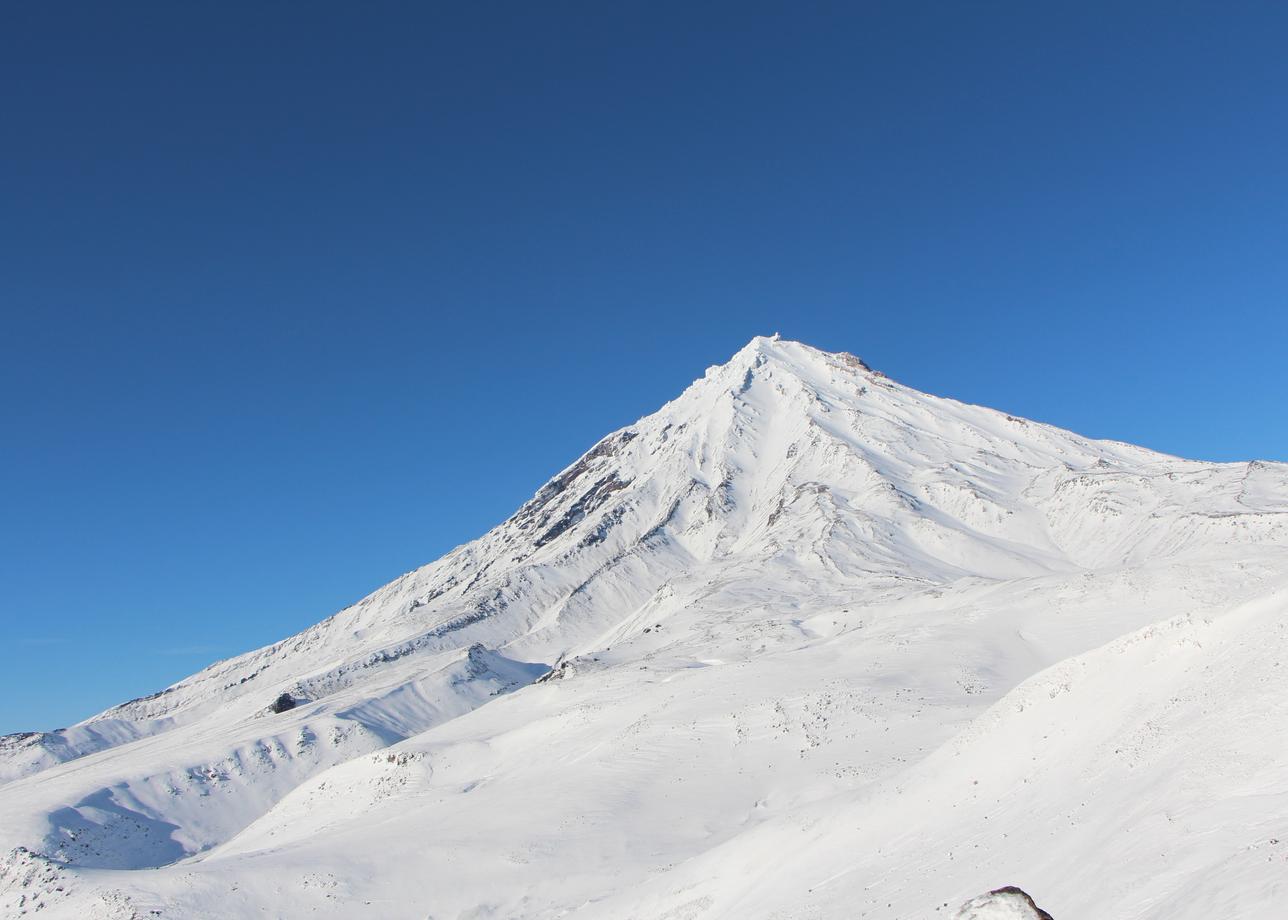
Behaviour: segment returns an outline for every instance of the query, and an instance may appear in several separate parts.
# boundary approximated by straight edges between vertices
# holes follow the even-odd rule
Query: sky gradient
[[[56,728],[306,626],[497,523],[603,434],[653,410],[759,333],[854,352],[909,386],[1176,454],[1213,460],[1288,459],[1288,54],[1288,6],[1264,4],[632,4],[58,4],[8,4],[0,13],[0,318],[3,523],[0,527],[1,732]]]

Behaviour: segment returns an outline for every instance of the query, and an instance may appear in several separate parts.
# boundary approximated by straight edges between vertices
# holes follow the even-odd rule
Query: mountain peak
[[[800,380],[810,387],[825,386],[834,376],[837,371],[860,372],[884,378],[884,374],[873,370],[867,363],[857,356],[848,352],[829,352],[796,340],[784,339],[777,332],[770,336],[755,336],[725,363],[712,366],[698,384],[715,379],[739,392],[749,385],[759,368],[770,366]]]
[[[779,333],[776,332],[769,336],[758,335],[752,337],[746,345],[741,348],[737,354],[752,353],[763,353],[771,349],[773,345],[784,341]],[[801,343],[793,343],[789,340],[787,340],[789,344],[803,344]]]
[[[853,355],[760,335],[656,412],[602,439],[494,529],[291,638],[216,664],[159,693],[127,702],[68,730],[0,738],[0,914],[16,914],[37,890],[56,917],[97,916],[94,904],[125,889],[182,916],[352,916],[343,900],[401,898],[418,916],[501,915],[514,917],[676,915],[713,879],[730,878],[738,903],[721,915],[779,896],[754,917],[800,915],[800,875],[833,904],[818,917],[908,917],[957,897],[983,821],[1008,829],[1018,861],[1073,814],[1102,817],[1069,838],[1110,839],[1124,808],[1172,809],[1140,768],[1151,760],[1211,766],[1217,792],[1246,745],[1249,711],[1262,723],[1276,714],[1283,592],[1238,617],[1236,634],[1205,619],[1223,603],[1277,587],[1288,568],[1288,466],[1196,463],[1097,440],[896,385]],[[1176,700],[1215,701],[1237,671],[1254,673],[1227,709],[1198,712],[1228,757],[1212,757],[1204,735],[1175,750],[1138,726],[1184,722]],[[745,896],[743,874],[769,851],[800,846],[800,826],[813,826],[807,858],[762,873],[769,886]],[[1124,793],[1107,801],[1031,796],[1113,768]],[[966,904],[971,917],[1016,916],[1032,904],[1019,889],[1000,889]],[[921,865],[914,883],[868,892],[845,879],[887,879]],[[1202,654],[1212,654],[1212,687],[1178,683]],[[1024,873],[1026,887],[1058,892],[1060,879]],[[1212,826],[1240,826],[1247,809],[1235,806]],[[993,805],[1010,794],[1030,796],[1022,810]],[[645,846],[622,850],[623,823]],[[1275,833],[1276,811],[1248,839]],[[1167,833],[1187,833],[1184,822],[1155,822]],[[379,859],[353,864],[379,840]],[[516,894],[494,903],[499,879]],[[1204,832],[1193,853],[1212,850]]]
[[[800,341],[785,339],[778,333],[768,336],[758,335],[753,338],[735,354],[734,360],[747,356],[763,356],[782,358],[794,352],[809,352],[822,356],[828,353]]]

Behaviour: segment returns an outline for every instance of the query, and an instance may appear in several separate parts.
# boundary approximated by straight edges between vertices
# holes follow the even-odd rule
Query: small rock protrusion
[[[1052,916],[1044,910],[1038,907],[1030,895],[1016,886],[1006,886],[972,899],[961,906],[955,915],[954,920],[1053,920]]]

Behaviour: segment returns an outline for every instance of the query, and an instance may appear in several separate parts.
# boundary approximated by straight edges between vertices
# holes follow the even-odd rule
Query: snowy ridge
[[[1254,899],[1284,891],[1258,864],[1268,824],[1227,801],[1253,794],[1272,820],[1288,816],[1275,784],[1288,780],[1288,750],[1263,750],[1267,772],[1241,775],[1230,762],[1253,755],[1240,731],[1272,716],[1288,574],[1288,465],[1195,463],[912,391],[850,356],[760,337],[654,414],[601,440],[497,528],[288,640],[214,665],[154,696],[125,703],[69,729],[0,740],[0,849],[14,851],[0,876],[0,910],[103,911],[226,916],[297,916],[915,917],[1016,880],[1056,917],[1168,918],[1226,890],[1209,872],[1242,871]],[[1160,866],[1128,848],[1092,876],[1121,880],[1116,902],[1074,882],[1089,855],[1111,851],[1088,828],[1123,841],[1141,832],[1185,855]],[[1163,775],[1167,757],[1191,757],[1207,768]],[[1226,849],[1199,842],[1219,819]],[[1154,810],[1198,812],[1154,826]],[[1053,844],[1045,829],[1071,827]],[[283,693],[295,706],[271,711]]]

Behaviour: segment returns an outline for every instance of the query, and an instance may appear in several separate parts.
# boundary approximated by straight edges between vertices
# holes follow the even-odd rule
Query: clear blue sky
[[[1288,458],[1288,5],[1265,3],[522,3],[93,3],[6,3],[0,15],[0,348],[3,506],[0,512],[0,731],[54,728],[301,628],[494,525],[602,434],[652,410],[758,333],[854,351],[906,384],[1100,435],[1207,459]]]

